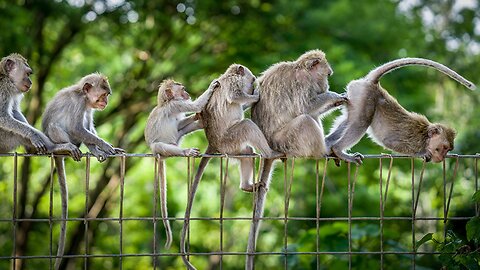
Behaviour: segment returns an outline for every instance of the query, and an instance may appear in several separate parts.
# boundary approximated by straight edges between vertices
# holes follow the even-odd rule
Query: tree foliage
[[[21,103],[29,121],[38,127],[45,104],[60,89],[72,84],[88,73],[98,71],[107,75],[114,92],[107,110],[95,114],[99,134],[113,144],[133,153],[149,153],[142,135],[148,114],[155,104],[157,87],[163,79],[171,77],[185,84],[193,96],[197,96],[233,62],[245,64],[257,75],[273,63],[294,59],[306,50],[319,48],[324,51],[335,72],[330,81],[331,89],[340,93],[350,80],[361,77],[374,67],[393,59],[406,56],[430,58],[451,67],[478,84],[479,45],[479,5],[474,1],[381,1],[365,0],[290,1],[232,0],[225,1],[67,0],[18,0],[0,2],[0,55],[18,52],[25,56],[34,70],[34,86]],[[426,114],[431,120],[445,122],[457,129],[456,153],[475,154],[479,148],[478,118],[480,114],[477,94],[468,91],[438,72],[422,68],[404,68],[382,78],[382,85],[408,109]],[[120,161],[116,158],[101,164],[92,159],[89,193],[85,195],[86,159],[79,163],[67,161],[68,180],[70,187],[70,217],[83,217],[86,203],[91,218],[119,217],[119,183]],[[19,158],[18,179],[18,219],[49,219],[50,160],[44,157]],[[153,158],[132,158],[127,160],[123,216],[128,217],[151,217],[153,212]],[[258,251],[279,251],[284,248],[284,232],[288,238],[288,251],[314,251],[317,234],[315,221],[289,221],[286,229],[282,221],[271,220],[263,222]],[[315,161],[296,160],[289,216],[316,217]],[[11,256],[13,247],[12,227],[13,157],[0,157],[0,194],[7,202],[0,205],[0,256]],[[378,160],[367,160],[360,170],[356,189],[353,214],[357,216],[379,215]],[[394,162],[394,178],[384,215],[411,216],[410,160]],[[346,167],[336,168],[329,164],[325,195],[322,202],[321,217],[343,217],[347,216]],[[16,228],[16,255],[43,255],[49,253],[49,222],[22,221]],[[186,199],[188,166],[185,159],[173,158],[167,160],[170,216],[182,218]],[[220,209],[219,180],[219,159],[210,164],[200,188],[193,216],[217,217]],[[119,252],[119,225],[117,221],[101,220],[88,223],[88,250],[94,254],[115,254]],[[124,253],[152,253],[153,222],[139,219],[123,221]],[[440,165],[428,164],[420,205],[424,214],[442,216],[442,187]],[[218,250],[220,238],[219,223],[214,221],[192,221],[191,250],[198,253]],[[226,193],[225,217],[251,217],[251,195],[238,192],[236,171],[231,164]],[[347,251],[346,236],[349,230],[347,222],[333,221],[320,224],[320,251]],[[365,221],[352,224],[353,249],[357,251],[379,251],[379,222]],[[462,160],[452,205],[455,212],[469,208],[474,176],[472,160]],[[386,223],[384,229],[385,249],[407,251],[412,249],[411,222]],[[249,228],[248,221],[231,221],[224,224],[224,250],[244,252]],[[266,216],[284,216],[284,168],[278,167],[268,199]],[[67,254],[81,254],[85,249],[85,225],[81,220],[68,224]],[[123,258],[123,269],[148,269],[153,266],[150,256]],[[290,269],[314,269],[316,257],[293,255],[288,260]],[[348,257],[340,255],[322,255],[321,264],[330,269],[348,268]],[[95,258],[88,261],[91,269],[117,269],[120,263],[119,258]],[[378,268],[379,256],[367,255],[353,258],[355,269]],[[283,267],[283,256],[259,256],[258,269]],[[162,256],[157,259],[161,269],[179,269],[183,265],[178,256]],[[195,256],[192,260],[202,269],[217,269],[219,262],[215,257]],[[385,151],[364,138],[353,150],[368,154],[375,154]],[[399,269],[411,266],[411,259],[401,255],[385,257],[388,264]],[[47,268],[49,259],[25,259],[18,269]],[[244,256],[224,256],[224,268],[243,269]],[[206,147],[206,139],[201,131],[183,141],[186,146]],[[441,258],[417,259],[418,266],[435,269],[442,263]],[[442,230],[443,222],[419,222],[418,231]],[[73,270],[83,265],[83,259],[68,258],[63,266]],[[181,220],[173,223],[175,241],[171,251],[177,252]],[[59,216],[58,188],[54,182],[54,215]],[[158,246],[163,244],[163,227],[157,226]],[[326,132],[337,112],[323,120]],[[60,226],[53,222],[53,247]],[[9,267],[10,261],[0,259],[0,269]],[[453,162],[447,162],[447,170],[453,169]],[[434,248],[426,243],[421,248]],[[466,216],[474,216],[471,208]]]

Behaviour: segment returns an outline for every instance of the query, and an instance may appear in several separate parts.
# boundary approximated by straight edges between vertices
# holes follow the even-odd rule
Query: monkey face
[[[452,148],[448,141],[442,133],[437,133],[439,134],[435,134],[431,135],[428,145],[427,152],[428,152],[432,162],[437,163],[442,162],[445,158],[447,154]]]
[[[32,82],[29,76],[33,73],[32,69],[25,63],[19,62],[20,61],[13,62],[13,59],[8,61],[12,61],[10,65],[11,65],[11,70],[10,68],[9,76],[18,90],[22,92],[28,92],[32,84]]]
[[[173,99],[178,100],[189,100],[190,98],[190,96],[186,90],[185,86],[184,86],[181,84],[174,84],[172,87],[172,92],[171,94]]]
[[[110,91],[100,88],[96,88],[90,85],[90,89],[86,92],[87,98],[87,102],[90,108],[98,110],[104,110],[108,104],[108,98],[110,95]]]

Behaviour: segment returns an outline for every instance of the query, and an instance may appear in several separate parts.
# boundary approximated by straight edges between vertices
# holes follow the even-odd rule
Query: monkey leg
[[[175,145],[161,142],[155,142],[150,145],[150,147],[155,154],[159,154],[163,157],[174,156],[183,156],[184,154],[184,149]]]
[[[239,158],[240,164],[240,174],[241,178],[240,185],[240,189],[246,192],[253,192],[254,187],[253,182],[254,159],[255,158]],[[246,146],[244,150],[243,149],[242,154],[253,154],[254,152],[251,146]]]
[[[369,124],[365,121],[353,121],[350,118],[347,123],[344,124],[343,136],[340,137],[331,148],[331,152],[339,158],[348,162],[356,163],[359,166],[362,162],[363,156],[359,153],[354,153],[353,155],[345,153],[344,150],[349,148],[357,143],[363,136],[368,128]],[[348,124],[350,121],[350,125]]]
[[[330,134],[326,135],[325,142],[327,149],[328,154],[331,154],[331,147],[343,136],[345,128],[346,128],[347,122],[346,111],[344,114],[335,119],[335,123],[334,123],[332,128]]]
[[[245,144],[248,144],[259,150],[262,156],[266,158],[274,158],[279,157],[284,155],[271,149],[264,135],[255,123],[249,119],[244,119],[230,127],[222,137],[222,141],[221,145],[225,146],[225,151],[221,151],[228,153],[237,153],[242,151],[241,146]]]
[[[295,118],[274,134],[273,139],[274,148],[289,155],[299,157],[324,157],[326,153],[326,149],[322,127],[320,125],[314,118],[309,115],[304,114]]]

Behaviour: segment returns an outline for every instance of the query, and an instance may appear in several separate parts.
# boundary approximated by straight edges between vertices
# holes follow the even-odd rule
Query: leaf
[[[477,203],[480,203],[480,190],[479,190],[477,191],[476,191],[472,197],[472,200]]]
[[[475,217],[473,218],[467,222],[466,227],[467,236],[467,240],[470,241],[474,240],[475,242],[479,242],[480,240],[480,217]]]
[[[433,233],[429,233],[424,236],[420,240],[416,242],[416,249],[417,251],[419,247],[425,243],[432,240],[433,238]]]

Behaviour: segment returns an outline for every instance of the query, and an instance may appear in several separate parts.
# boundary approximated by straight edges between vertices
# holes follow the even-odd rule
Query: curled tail
[[[198,187],[198,185],[201,179],[205,169],[208,163],[211,158],[207,157],[202,157],[197,171],[189,193],[188,200],[185,212],[184,221],[180,241],[180,252],[182,255],[182,259],[188,270],[197,270],[188,260],[186,256],[186,236],[189,226],[191,211],[193,205],[193,201]],[[206,153],[210,153],[214,151],[208,146]]]
[[[161,215],[163,223],[166,233],[166,240],[165,247],[166,249],[170,249],[172,242],[172,232],[169,220],[168,219],[167,196],[167,184],[165,164],[165,160],[161,159],[158,162],[158,174],[160,181],[160,193],[161,211]]]
[[[245,269],[250,270],[254,269],[254,253],[256,249],[256,245],[258,237],[260,226],[260,220],[263,216],[264,210],[264,206],[267,194],[271,180],[271,172],[273,167],[274,159],[263,159],[263,163],[261,168],[260,183],[259,187],[256,193],[255,202],[253,211],[253,215],[251,227],[249,234],[247,248],[247,255]]]
[[[57,257],[55,261],[54,269],[57,270],[59,269],[62,261],[62,257],[64,254],[66,235],[66,220],[68,217],[68,188],[66,178],[64,162],[64,157],[55,157],[55,165],[57,168],[58,177],[58,181],[60,189],[61,197],[61,226],[59,238],[58,243]]]
[[[382,76],[396,69],[406,66],[416,65],[417,66],[424,66],[431,67],[443,73],[462,84],[471,90],[475,90],[476,88],[475,84],[474,84],[463,77],[451,69],[442,64],[439,63],[432,60],[421,58],[403,58],[391,61],[380,66],[369,72],[365,79],[370,81],[375,84],[377,84]]]

